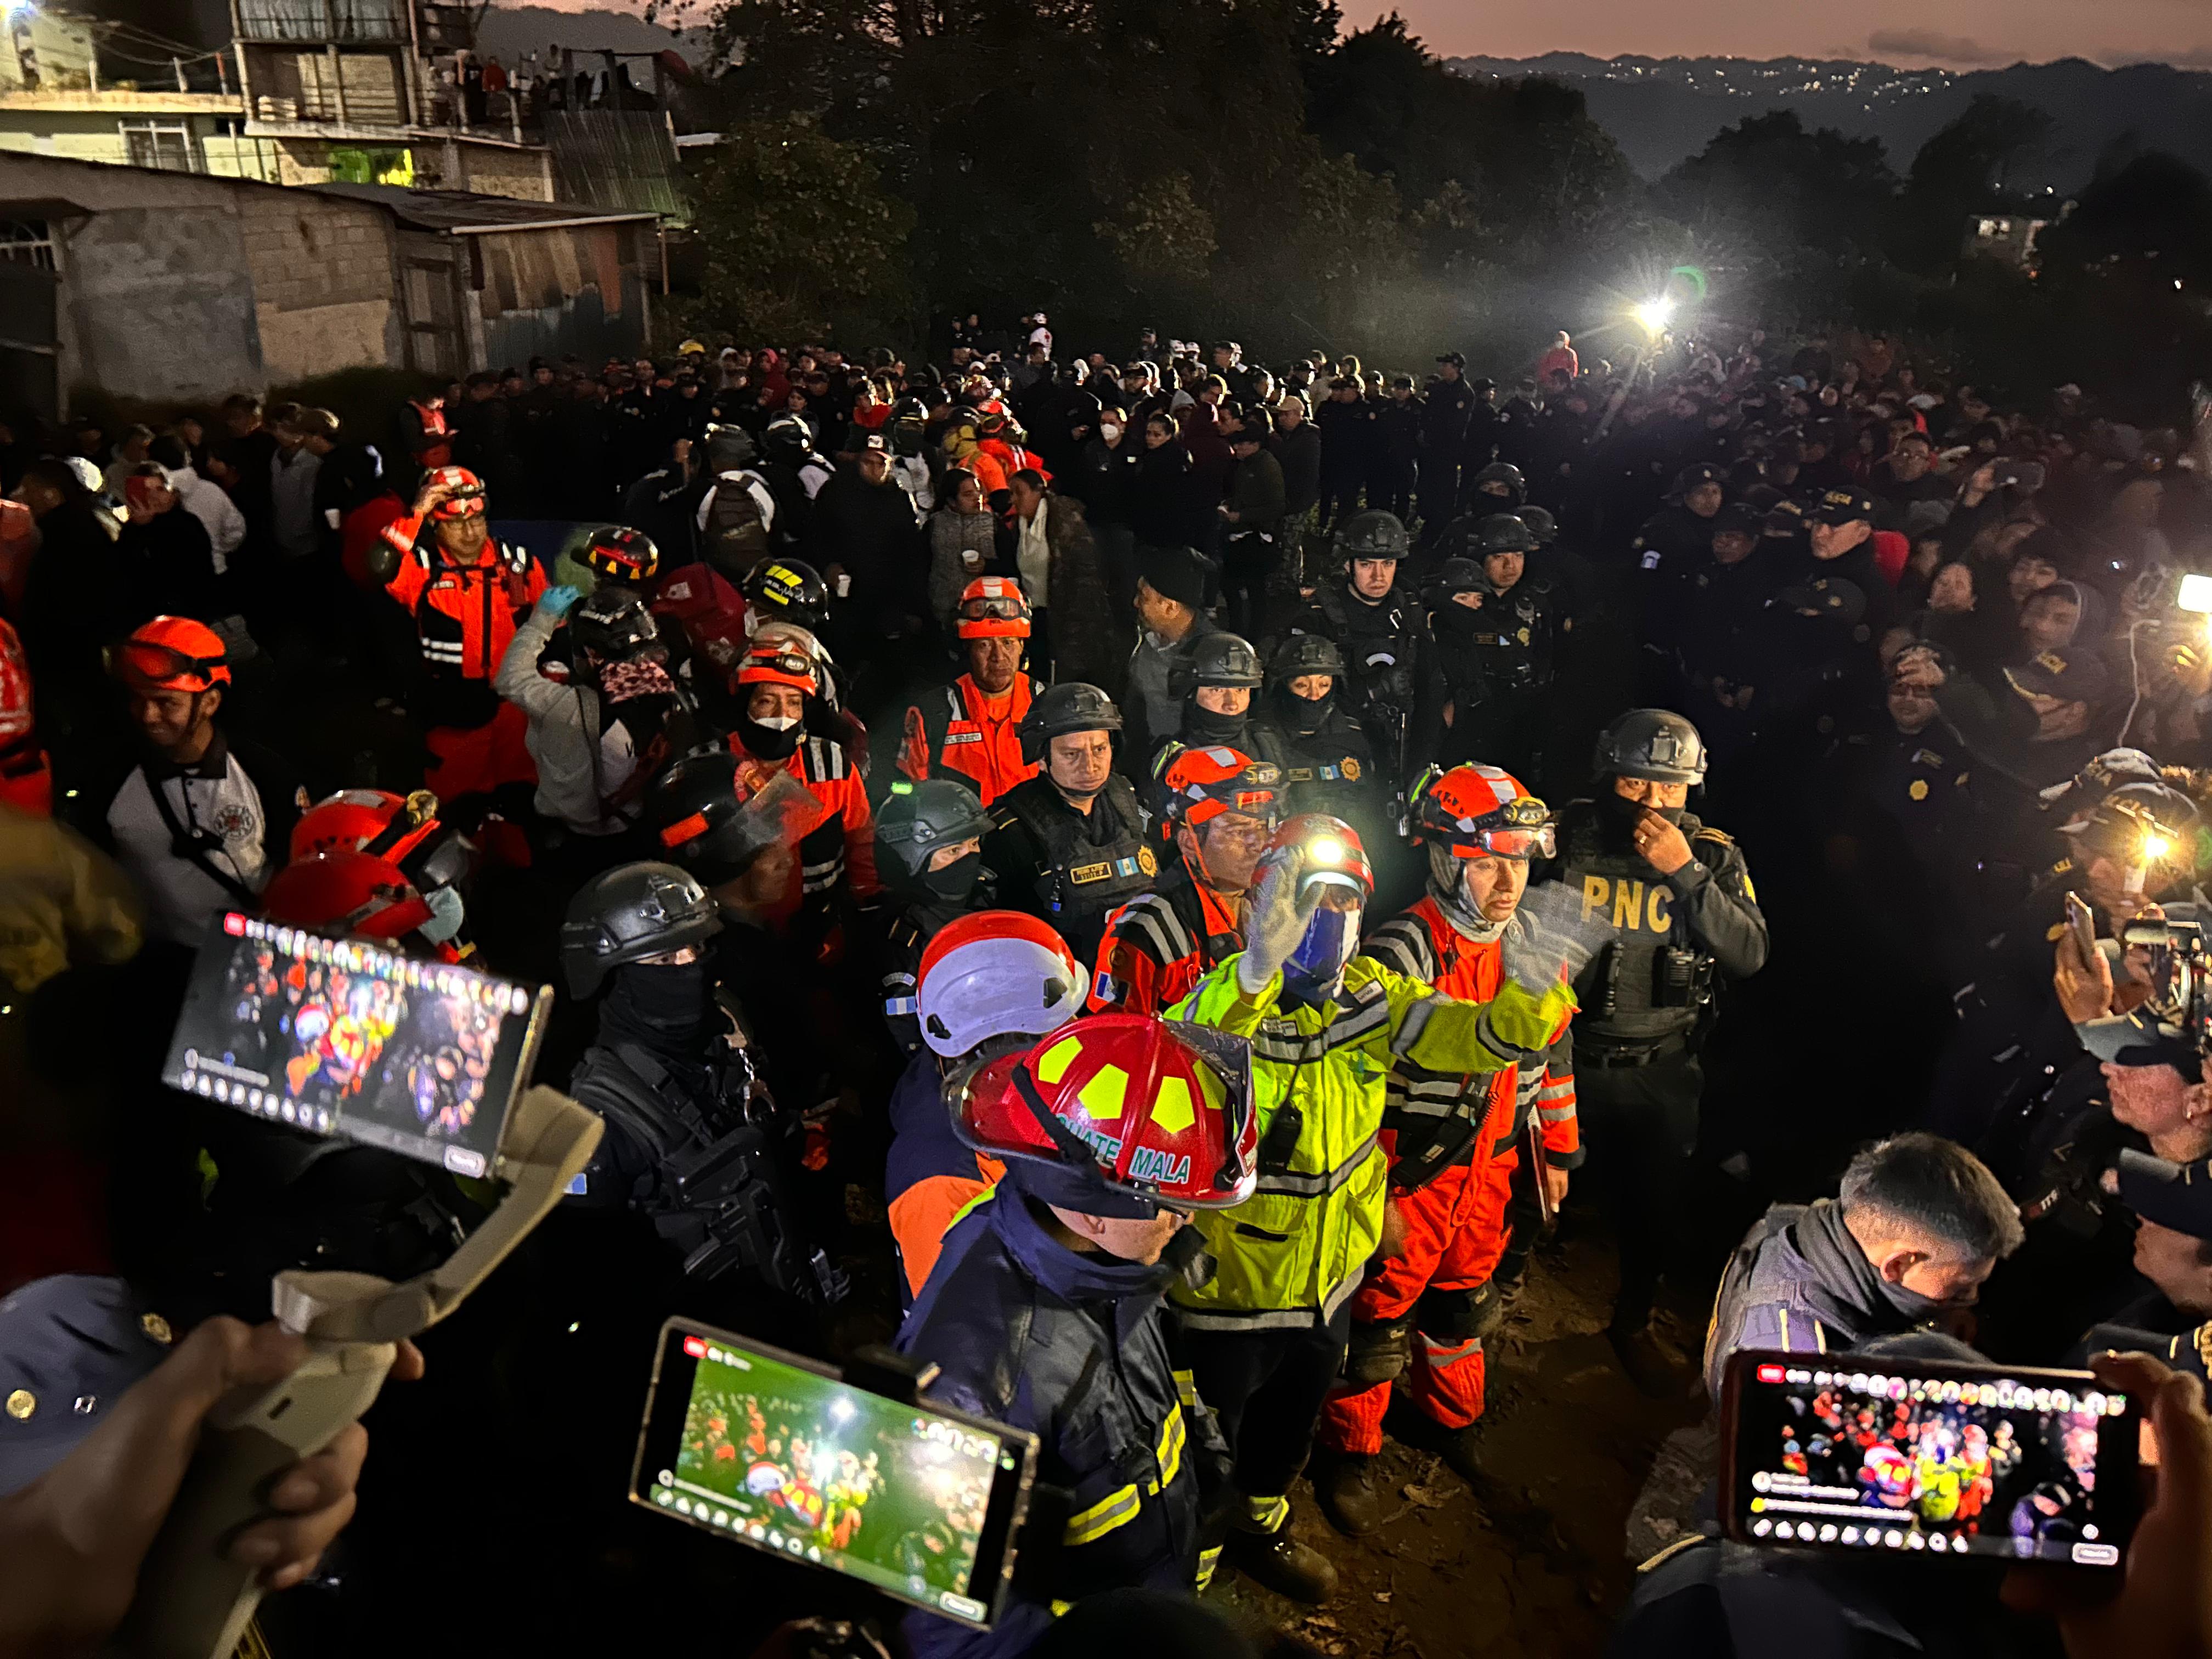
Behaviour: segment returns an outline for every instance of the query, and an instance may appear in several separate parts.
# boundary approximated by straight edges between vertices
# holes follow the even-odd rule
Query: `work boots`
[[[1287,1520],[1276,1531],[1262,1534],[1232,1528],[1226,1544],[1225,1557],[1261,1587],[1295,1601],[1316,1606],[1333,1599],[1338,1589],[1337,1570],[1318,1552],[1294,1540]]]
[[[1356,1538],[1371,1532],[1380,1522],[1384,1496],[1375,1455],[1346,1452],[1331,1455],[1314,1482],[1325,1516],[1338,1530]]]
[[[1642,1394],[1656,1401],[1678,1401],[1686,1393],[1694,1375],[1688,1367],[1668,1350],[1648,1323],[1631,1329],[1610,1327],[1606,1334],[1626,1374]]]

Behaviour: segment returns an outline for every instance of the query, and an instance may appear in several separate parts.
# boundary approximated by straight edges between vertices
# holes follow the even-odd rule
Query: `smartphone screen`
[[[1894,1370],[1852,1357],[1744,1352],[1731,1357],[1725,1392],[1722,1498],[1728,1534],[1744,1542],[1964,1557],[2033,1559],[2094,1567],[2119,1566],[2137,1515],[2141,1407],[2087,1373],[1916,1362]]]
[[[914,1406],[853,1387],[807,1361],[705,1327],[672,1320],[665,1327],[630,1488],[633,1501],[742,1544],[849,1576],[901,1600],[981,1629],[997,1612],[1033,1474],[1036,1443],[1030,1434],[931,1406]]]
[[[230,912],[220,919],[201,950],[161,1076],[172,1087],[316,1134],[341,1136],[477,1178],[493,1173],[504,1123],[520,1080],[526,1079],[552,994],[443,963],[420,960],[371,942],[338,939]]]

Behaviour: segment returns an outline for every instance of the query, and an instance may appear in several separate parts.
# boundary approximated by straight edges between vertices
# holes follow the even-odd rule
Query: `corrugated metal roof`
[[[319,193],[343,197],[382,206],[410,228],[462,235],[564,228],[587,224],[648,221],[659,216],[650,212],[607,210],[573,203],[528,201],[459,191],[412,189],[393,185],[335,183],[303,187]]]

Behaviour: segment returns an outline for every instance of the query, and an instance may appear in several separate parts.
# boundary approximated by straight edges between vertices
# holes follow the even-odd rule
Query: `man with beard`
[[[1630,1377],[1655,1398],[1677,1393],[1683,1380],[1650,1327],[1657,1289],[1682,1224],[1680,1206],[1696,1139],[1703,1075],[1697,1052],[1717,971],[1737,979],[1758,972],[1766,960],[1767,930],[1741,854],[1729,836],[1683,811],[1689,787],[1704,781],[1706,752],[1698,730],[1678,714],[1644,708],[1620,716],[1599,736],[1593,763],[1595,796],[1571,803],[1559,817],[1558,863],[1548,878],[1579,892],[1582,917],[1608,920],[1613,936],[1578,976],[1576,1036],[1578,1102],[1601,1201],[1617,1225],[1623,1273],[1607,1335]]]

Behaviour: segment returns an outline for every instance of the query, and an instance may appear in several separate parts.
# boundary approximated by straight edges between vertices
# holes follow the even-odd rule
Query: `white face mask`
[[[779,732],[791,730],[803,723],[799,718],[782,715],[774,715],[758,719],[754,723],[765,730]]]
[[[1101,436],[1110,444],[1117,441],[1122,434],[1123,428],[1119,425],[1111,423],[1103,423],[1100,428]]]
[[[418,931],[433,943],[447,943],[458,934],[465,919],[465,901],[459,890],[451,887],[441,887],[423,895],[424,901],[432,912],[431,917],[418,926]]]

